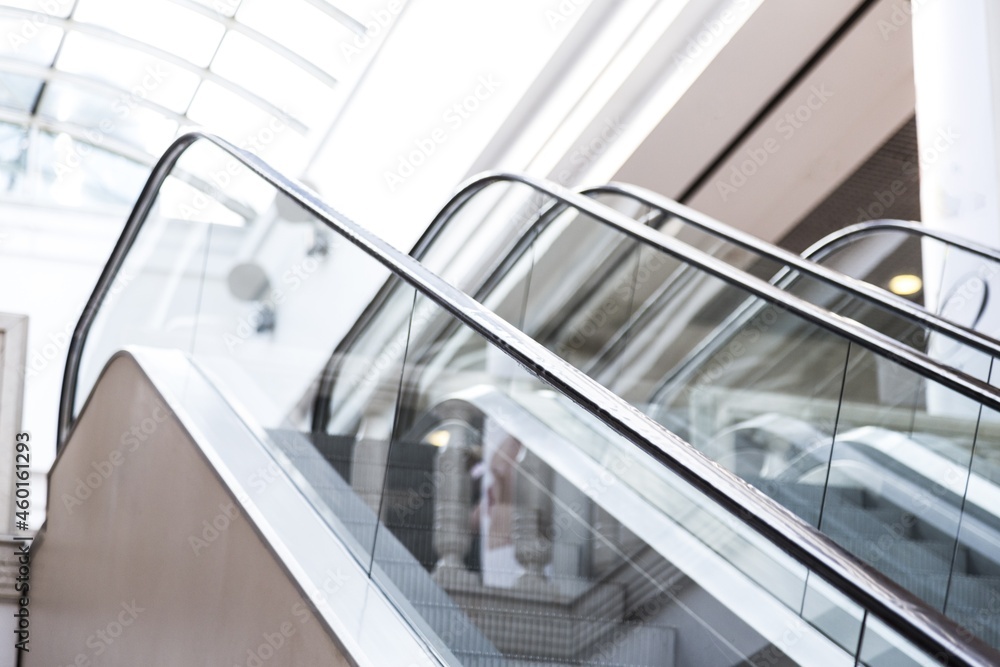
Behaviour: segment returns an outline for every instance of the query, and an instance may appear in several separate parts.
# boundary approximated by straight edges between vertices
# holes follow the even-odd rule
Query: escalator
[[[346,581],[362,581],[387,626],[421,652],[397,663],[490,665],[997,664],[1000,654],[978,637],[989,633],[899,582],[894,570],[860,562],[832,527],[843,513],[849,535],[862,536],[860,516],[875,533],[896,522],[891,496],[857,482],[858,470],[904,489],[927,470],[870,444],[862,428],[820,444],[829,380],[818,372],[808,377],[821,390],[792,396],[787,414],[775,410],[781,382],[763,382],[747,367],[730,378],[756,381],[682,391],[686,403],[650,403],[631,397],[660,383],[656,363],[635,383],[619,363],[600,383],[572,366],[591,351],[578,346],[568,364],[559,341],[531,333],[546,317],[530,284],[546,259],[564,250],[557,241],[534,235],[530,266],[510,266],[482,305],[339,214],[255,158],[219,140],[190,135],[178,141],[156,167],[73,337],[60,416],[60,471],[88,458],[90,424],[104,423],[107,434],[124,425],[97,410],[122,364],[142,367],[146,383],[177,413],[231,492],[244,466],[246,487],[260,480],[261,494],[237,498],[288,575],[304,588],[301,570],[334,558],[331,535],[354,561]],[[839,372],[869,371],[876,357],[923,370],[948,390],[996,410],[1000,404],[985,385],[871,333],[686,249],[714,271],[781,301],[801,347],[801,313],[848,357]],[[252,290],[233,278],[232,265],[246,267],[236,234],[219,224],[239,198],[265,209],[277,198],[288,200],[323,226],[276,222],[273,237],[333,234],[327,262],[312,255],[277,261],[279,283],[245,267],[236,277],[252,276]],[[358,623],[346,594],[333,610],[313,602],[315,614],[351,664],[398,664],[373,659],[372,629]],[[988,504],[980,506],[976,482],[962,497],[962,553],[976,582],[989,581],[989,550],[976,540],[994,538]],[[891,558],[909,572],[947,550],[932,510],[906,521],[908,556]],[[261,524],[272,490],[294,486],[299,495],[282,499],[282,508],[306,503],[322,522],[292,534]],[[569,204],[620,223],[638,263],[640,239],[675,247],[603,206],[573,195]],[[111,567],[90,542],[75,559],[51,564],[83,579]],[[48,530],[34,556],[42,565],[71,522],[53,501]],[[840,400],[837,412],[855,409],[867,428],[898,418],[893,406],[863,405]],[[223,194],[201,187],[220,166],[243,164],[243,177]],[[910,440],[952,461],[955,442],[911,428]],[[220,654],[250,664],[236,628],[219,630]],[[825,453],[834,449],[844,483],[814,483]],[[165,532],[154,547],[169,555],[191,551],[190,536]],[[701,450],[719,448],[728,472],[674,434],[674,421]],[[204,625],[197,608],[227,609],[225,599],[192,601],[191,622]],[[126,484],[97,485],[127,513]],[[705,398],[734,416],[709,427]],[[127,569],[142,571],[154,549],[138,549]],[[772,439],[751,465],[743,443]],[[731,397],[752,390],[768,411]],[[113,350],[137,343],[153,348],[111,357]],[[53,498],[76,480],[53,476]],[[804,520],[818,503],[831,523]],[[118,271],[131,276],[127,288],[111,293]],[[41,619],[66,618],[69,611],[43,609]],[[377,293],[355,328],[352,317]],[[795,370],[788,354],[775,371]],[[962,604],[975,605],[974,596],[955,592]],[[861,361],[850,359],[851,345],[863,349]],[[85,600],[66,599],[67,608],[85,607]],[[630,321],[618,313],[606,329]],[[931,510],[952,507],[935,496]],[[270,309],[270,319],[245,315]]]
[[[825,370],[835,392],[811,403],[825,403],[825,414],[809,414],[809,401],[789,401],[789,395],[817,392],[813,377],[790,390],[788,379],[804,366],[818,372],[822,357],[837,353],[836,344],[798,324],[781,323],[764,301],[750,299],[734,309],[674,371],[667,372],[648,398],[632,393],[634,404],[647,406],[669,428],[684,435],[703,450],[838,539],[845,546],[939,607],[951,606],[956,616],[975,623],[996,640],[996,617],[988,621],[982,604],[963,602],[964,596],[945,600],[950,583],[963,591],[977,590],[974,600],[996,597],[996,566],[988,554],[995,552],[995,538],[980,543],[969,557],[963,537],[956,548],[955,535],[959,523],[970,535],[982,529],[958,509],[968,500],[960,483],[993,485],[990,417],[977,415],[975,404],[959,405],[939,387],[920,388],[917,382],[905,383],[914,396],[925,394],[937,403],[933,416],[925,405],[892,406],[891,397],[875,396],[857,378],[863,377],[875,387],[889,369],[848,350],[847,368]],[[981,353],[995,353],[995,342],[981,336],[966,336],[967,349],[961,350],[953,340],[942,346],[941,334],[950,331],[922,312],[892,332],[898,340],[920,341],[914,348],[930,353],[947,350],[949,364],[979,356],[978,372],[989,371],[992,360]],[[735,387],[718,387],[717,378],[699,379],[738,358],[751,356],[742,337],[760,338],[763,330],[783,327],[778,344],[755,354],[770,366],[777,383],[763,376],[760,359],[739,372],[745,376],[724,378]],[[852,454],[858,448],[897,449],[896,456],[925,460],[923,477],[908,482],[892,478],[890,462]],[[613,361],[623,353],[618,341],[643,335],[636,324],[671,303],[651,302],[638,307],[625,332],[612,335],[600,355]],[[826,308],[864,322],[865,313],[855,295],[828,289],[820,302]],[[875,536],[898,547],[887,551],[916,549],[918,568],[887,561],[886,550],[866,548]],[[652,355],[662,354],[654,340],[639,340],[632,348],[642,357],[617,360],[620,367],[647,368]],[[949,497],[950,512],[938,512],[930,523],[913,517],[927,513],[927,488]],[[783,267],[772,282],[817,301],[815,286],[787,281],[789,269]],[[965,419],[964,433],[951,423],[948,438],[934,436],[956,407]],[[860,460],[869,468],[867,474],[854,473],[836,483],[837,470]],[[802,357],[779,371],[772,370],[787,353],[775,348],[792,347]],[[609,367],[587,359],[581,366],[597,377]],[[700,384],[701,397],[694,402],[678,394]],[[619,383],[616,390],[625,395],[636,390],[605,374],[601,381]],[[880,403],[896,408],[895,417],[870,408]],[[674,404],[699,416],[662,412]],[[950,484],[933,483],[935,475],[948,476]],[[804,350],[800,340],[809,338],[813,350]],[[866,433],[860,445],[854,442],[856,432]],[[549,338],[550,349],[560,350],[560,343]],[[804,489],[797,479],[813,476]],[[900,431],[913,437],[901,445]],[[790,494],[789,479],[801,488]],[[840,496],[862,498],[845,504]],[[615,282],[602,275],[595,283]],[[977,433],[975,456],[969,456]],[[554,318],[563,329],[565,318]],[[540,336],[553,335],[541,327]],[[726,295],[716,288],[714,298]],[[662,289],[669,296],[672,283]],[[866,374],[863,365],[875,366]]]
[[[987,500],[995,486],[995,412],[966,397],[988,396],[992,390],[974,379],[962,396],[934,381],[862,349],[862,340],[844,345],[844,339],[808,325],[803,318],[780,315],[763,299],[717,285],[705,290],[698,302],[725,301],[721,314],[682,318],[685,329],[700,317],[711,323],[699,344],[672,368],[663,363],[663,337],[675,348],[668,322],[687,304],[673,292],[680,280],[669,281],[649,302],[638,305],[622,330],[603,337],[608,343],[592,359],[566,355],[573,317],[589,317],[585,299],[598,304],[633,274],[641,258],[615,275],[596,271],[592,280],[604,293],[585,285],[584,296],[549,321],[527,329],[550,349],[563,355],[708,454],[792,509],[858,555],[928,601],[997,640],[996,605],[982,602],[997,599],[996,524]],[[917,316],[887,325],[883,312],[880,329],[908,346],[895,346],[896,354],[922,353],[927,368],[971,369],[986,381],[996,349],[995,341],[920,311]],[[782,267],[773,282],[841,314],[863,322],[875,309],[840,288],[821,293],[800,276],[795,284],[788,281],[789,268]],[[978,489],[979,501],[971,501],[965,485]],[[907,308],[893,308],[896,315],[908,315]],[[894,384],[909,396],[893,395]],[[631,350],[620,342],[632,336]],[[944,340],[952,332],[962,337]]]
[[[603,267],[577,263],[592,274],[572,298],[530,295],[532,276],[547,259],[529,253],[538,236],[516,246],[476,293],[478,298],[514,321],[543,301],[556,304],[552,315],[534,323],[520,320],[522,328],[548,347],[598,379],[741,476],[940,609],[945,609],[997,642],[996,606],[981,602],[997,598],[996,521],[984,500],[971,504],[963,484],[991,490],[995,484],[992,409],[979,414],[979,404],[931,380],[863,347],[864,341],[850,341],[808,324],[803,318],[778,314],[765,300],[716,286],[696,303],[725,300],[706,336],[672,371],[663,371],[664,345],[639,338],[630,351],[621,341],[643,335],[635,324],[655,309],[643,303],[618,318],[623,330],[604,335],[599,352],[573,356],[574,317],[585,320],[637,272],[641,260],[627,242],[601,245]],[[922,359],[927,370],[955,371],[927,354],[942,337],[953,336],[948,354],[953,364],[957,345],[965,346],[965,356],[995,354],[997,342],[905,303],[858,299],[878,292],[870,288],[850,293],[827,280],[826,293],[806,284],[809,274],[789,282],[789,268],[781,267],[772,280],[788,292],[806,295],[841,314],[864,322],[868,316],[901,343],[890,353]],[[677,315],[678,288],[692,290],[691,266],[682,266],[651,298],[662,320]],[[706,374],[742,355],[744,367],[726,377],[729,387]],[[966,375],[952,373],[973,398],[990,392],[989,388]],[[547,251],[561,264],[573,263],[572,250]],[[893,381],[905,387],[910,396],[901,400],[890,391]],[[675,347],[675,340],[647,322],[642,324]],[[951,407],[928,410],[925,395]],[[591,221],[577,209],[573,224],[584,227]],[[627,369],[650,369],[643,378],[627,377]],[[504,278],[520,273],[515,286],[504,289]],[[766,329],[775,340],[758,343]],[[754,351],[745,339],[752,338],[760,350]],[[699,318],[688,315],[681,327]],[[816,375],[803,378],[803,367]],[[886,554],[902,553],[898,562]]]

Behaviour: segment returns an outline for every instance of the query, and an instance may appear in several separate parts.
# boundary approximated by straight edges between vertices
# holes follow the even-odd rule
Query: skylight
[[[304,168],[363,68],[346,69],[343,58],[331,45],[331,35],[342,40],[364,33],[364,24],[333,2],[317,0],[141,0],[13,0],[0,5],[0,66],[0,189],[8,199],[41,200],[63,206],[105,207],[133,202],[152,163],[179,134],[201,126],[255,152],[281,168],[294,173]],[[102,171],[110,157],[115,155],[115,179],[108,179]]]

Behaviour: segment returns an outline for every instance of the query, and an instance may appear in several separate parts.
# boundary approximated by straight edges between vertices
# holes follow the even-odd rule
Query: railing
[[[1000,252],[994,249],[955,235],[928,228],[916,222],[886,219],[866,221],[845,227],[824,237],[802,252],[802,256],[815,262],[821,261],[834,252],[864,237],[890,231],[898,231],[908,235],[929,238],[960,250],[1000,263]]]
[[[1000,662],[1000,655],[884,576],[868,568],[824,536],[732,474],[725,471],[683,441],[623,402],[607,389],[549,353],[523,333],[429,271],[411,257],[399,252],[328,206],[315,195],[268,166],[258,158],[216,137],[193,132],[178,139],[158,162],[140,196],[74,332],[69,350],[60,407],[59,444],[65,446],[75,422],[74,407],[81,356],[91,327],[168,174],[185,151],[199,140],[213,144],[321,221],[329,229],[413,287],[420,294],[554,390],[591,415],[733,517],[738,525],[749,527],[865,610],[862,628],[869,613],[921,649],[946,657],[950,664],[987,665]],[[730,282],[866,347],[883,352],[905,366],[934,377],[956,391],[974,394],[992,407],[1000,409],[1000,400],[982,383],[940,367],[852,322],[841,320],[762,281],[746,280],[739,272],[717,260],[689,250],[580,195],[524,178],[526,182],[648,244],[681,257],[711,274]]]
[[[572,193],[524,175],[488,174],[477,178],[462,189],[455,199],[471,197],[476,191],[501,180],[522,183],[587,215],[596,222],[616,230],[648,247],[661,251],[727,283],[879,354],[967,396],[982,400],[991,407],[1000,408],[1000,391],[986,383],[950,368],[882,334],[848,319],[840,317],[784,291],[777,286],[749,275],[729,264],[636,222],[627,216],[601,206],[583,195]],[[936,320],[943,327],[954,326],[924,311],[928,321]],[[996,348],[997,342],[990,340],[983,340],[984,351]],[[961,336],[961,328],[957,328],[953,336]],[[883,298],[875,290],[872,298]],[[827,274],[828,270],[817,270],[817,274]],[[972,346],[974,338],[964,339]]]
[[[706,215],[657,194],[633,185],[614,183],[582,191],[589,196],[608,194],[621,195],[675,217],[703,231],[785,266],[784,274],[796,273],[813,278],[934,331],[940,332],[977,350],[995,356],[1000,352],[1000,342],[977,331],[954,323],[926,310],[918,305],[866,283],[830,269],[816,262],[842,245],[843,241],[873,232],[870,227],[853,226],[835,233],[818,243],[801,255],[796,254],[765,242],[751,235],[723,224]],[[927,235],[942,241],[951,237],[928,233]],[[996,255],[991,251],[980,248],[977,254]],[[952,245],[958,245],[957,241],[951,238]],[[912,227],[905,227],[911,232],[916,233]],[[779,280],[775,280],[775,284],[784,284]]]

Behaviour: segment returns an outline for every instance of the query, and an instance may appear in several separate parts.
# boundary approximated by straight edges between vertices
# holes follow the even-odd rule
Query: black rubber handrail
[[[581,190],[580,194],[591,197],[607,194],[619,195],[668,215],[674,216],[703,231],[784,265],[781,273],[771,282],[784,288],[788,283],[784,281],[794,270],[836,287],[919,325],[932,329],[992,356],[1000,356],[1000,342],[979,332],[955,323],[930,312],[918,305],[859,280],[851,278],[729,226],[679,203],[637,186],[613,183]],[[367,329],[394,289],[392,281],[387,281],[352,327],[337,345],[321,376],[313,403],[312,431],[324,431],[329,418],[329,405],[337,380],[339,363]],[[481,302],[522,256],[542,231],[563,212],[574,207],[544,188],[532,188],[551,199],[530,226],[519,237],[515,244],[472,295]],[[499,181],[534,186],[519,175],[508,173],[488,173],[468,180],[437,215],[411,250],[411,256],[420,259],[433,244],[452,218],[479,192]],[[861,230],[853,231],[857,225],[843,231],[858,234],[867,233]],[[947,235],[928,233],[928,235],[943,241]],[[652,218],[646,224],[654,227],[658,219]],[[980,248],[974,252],[991,252]],[[593,365],[588,372],[599,368]]]
[[[831,233],[821,239],[802,252],[802,256],[813,261],[821,261],[834,252],[862,237],[893,231],[898,231],[910,235],[927,237],[953,247],[992,260],[1000,265],[1000,251],[955,235],[927,228],[919,223],[911,221],[888,219],[881,219],[857,223]]]
[[[948,336],[986,354],[1000,357],[1000,342],[977,331],[955,323],[930,312],[916,304],[865,282],[848,276],[811,261],[808,255],[799,255],[764,241],[752,235],[731,227],[691,208],[643,188],[628,184],[612,183],[607,185],[589,188],[583,192],[589,196],[600,194],[620,195],[681,219],[686,223],[716,237],[783,265],[785,274],[796,272],[823,282],[906,319]]]
[[[1000,653],[878,571],[872,569],[782,506],[723,468],[603,387],[413,259],[332,209],[313,193],[281,174],[255,155],[217,137],[202,133],[189,133],[174,141],[153,169],[86,306],[71,339],[63,385],[58,433],[60,446],[64,446],[74,427],[75,391],[83,348],[92,324],[153,205],[160,188],[181,155],[198,140],[215,144],[338,233],[549,385],[604,423],[735,517],[821,577],[911,643],[954,664],[979,667],[1000,664]],[[586,197],[548,184],[555,197],[608,222],[638,240],[650,237],[649,231],[620,213],[605,208]],[[692,250],[690,261],[719,276],[735,280],[733,268]],[[792,307],[796,299],[765,283],[748,286]],[[867,335],[863,326],[840,324],[859,337]],[[679,250],[672,242],[662,240],[663,249]],[[543,185],[523,176],[532,185]],[[809,312],[808,303],[798,307]],[[819,321],[827,319],[812,312]]]

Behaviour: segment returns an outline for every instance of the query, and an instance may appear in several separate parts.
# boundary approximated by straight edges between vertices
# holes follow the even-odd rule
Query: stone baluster
[[[447,443],[438,450],[435,462],[435,479],[434,518],[432,544],[438,557],[433,576],[441,584],[449,588],[463,583],[469,584],[475,576],[465,569],[464,558],[472,542],[471,515],[471,494],[472,484],[469,469],[469,460],[472,445],[469,431],[464,428],[450,429]]]
[[[513,523],[513,537],[516,560],[525,569],[518,582],[518,587],[535,589],[546,588],[550,585],[544,571],[552,559],[553,551],[553,503],[551,493],[553,485],[553,470],[530,451],[522,450],[515,473]]]
[[[388,438],[360,438],[355,446],[353,454],[351,486],[357,495],[376,513],[380,510],[390,443]]]

